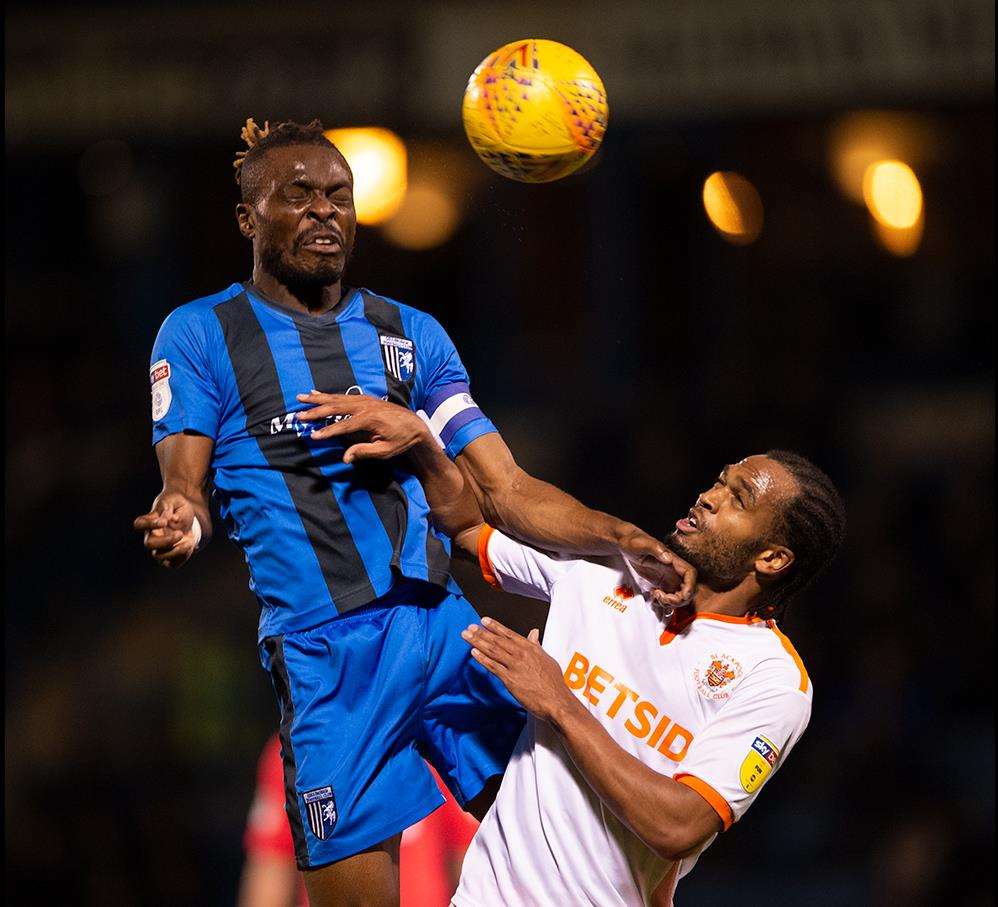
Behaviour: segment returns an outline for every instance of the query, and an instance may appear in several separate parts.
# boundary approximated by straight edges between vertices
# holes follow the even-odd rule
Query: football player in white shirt
[[[551,601],[542,648],[536,629],[525,639],[488,617],[463,632],[475,658],[498,676],[532,716],[519,741],[497,796],[467,854],[455,907],[564,907],[568,905],[670,905],[677,884],[717,834],[742,817],[766,780],[777,770],[808,725],[813,687],[801,659],[775,623],[791,597],[804,589],[835,555],[844,533],[844,507],[829,477],[800,455],[775,450],[727,466],[676,527],[667,544],[699,571],[692,605],[667,616],[652,596],[648,585],[620,558],[566,560],[541,553],[483,525],[444,458],[421,455],[423,479],[437,522],[466,553],[477,552],[485,578],[505,590]]]

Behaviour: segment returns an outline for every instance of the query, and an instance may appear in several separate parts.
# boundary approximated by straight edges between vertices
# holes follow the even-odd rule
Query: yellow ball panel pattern
[[[596,152],[605,133],[608,116],[606,94],[599,76],[581,55],[556,41],[533,39],[509,43],[485,59],[471,75],[464,97],[462,115],[468,140],[481,159],[497,173],[522,182],[545,182],[564,177],[580,167]]]

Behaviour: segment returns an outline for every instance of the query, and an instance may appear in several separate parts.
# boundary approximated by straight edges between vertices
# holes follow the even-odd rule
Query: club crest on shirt
[[[760,735],[755,737],[750,749],[741,765],[739,774],[742,787],[748,793],[754,793],[763,783],[774,767],[779,757],[779,750],[772,742]]]
[[[166,415],[172,403],[172,394],[170,383],[171,369],[169,363],[166,359],[160,359],[150,366],[150,374],[152,401],[152,419],[157,422]]]
[[[308,791],[303,794],[309,825],[314,835],[321,840],[325,840],[332,832],[336,824],[338,817],[333,790],[330,786]]]
[[[380,334],[379,339],[386,369],[398,380],[405,383],[411,381],[415,370],[414,345],[411,340],[390,335]]]
[[[733,682],[739,678],[743,671],[741,664],[731,656],[726,654],[711,653],[705,665],[694,669],[693,674],[693,679],[696,686],[701,695],[710,700],[719,700],[726,699],[730,694],[733,687]]]

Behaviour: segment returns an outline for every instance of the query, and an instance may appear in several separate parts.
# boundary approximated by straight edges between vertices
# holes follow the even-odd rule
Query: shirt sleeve
[[[217,439],[220,418],[220,393],[213,376],[209,343],[198,312],[183,306],[170,314],[164,322],[154,343],[150,368],[152,400],[153,445],[169,435],[189,430]]]
[[[431,428],[451,458],[456,457],[470,442],[487,433],[497,432],[496,428],[471,397],[469,377],[453,343],[440,324],[429,315],[420,320],[417,353],[420,361],[414,388],[414,408],[424,411]]]
[[[286,812],[283,773],[279,740],[275,736],[266,745],[258,765],[257,784],[244,835],[244,847],[247,854],[255,856],[271,855],[294,860],[294,845]]]
[[[484,524],[480,531],[477,546],[479,561],[484,579],[492,585],[505,591],[550,602],[551,591],[555,583],[569,572],[575,561],[557,559],[512,539],[490,526]]]
[[[746,677],[715,717],[694,739],[674,779],[698,792],[718,812],[725,830],[743,816],[770,775],[778,769],[806,728],[810,716],[811,702],[809,694],[787,684],[783,675],[763,670],[756,675]]]

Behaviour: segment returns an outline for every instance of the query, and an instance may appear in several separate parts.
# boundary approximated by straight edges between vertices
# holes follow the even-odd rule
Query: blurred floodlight
[[[863,178],[863,197],[870,212],[878,222],[889,228],[898,229],[910,229],[918,222],[922,209],[922,191],[918,180],[911,167],[899,160],[883,160],[872,164],[867,169]]]
[[[369,225],[382,223],[394,215],[403,201],[407,184],[407,153],[403,141],[390,130],[372,127],[332,129],[325,132],[325,136],[339,148],[350,166],[354,179],[354,200],[358,222]]]
[[[743,245],[753,242],[760,234],[763,224],[763,207],[760,196],[753,185],[740,174],[733,172],[714,172],[706,180],[703,187],[703,204],[709,220],[724,239],[734,244]]]
[[[919,248],[924,230],[924,211],[912,226],[903,228],[891,227],[871,216],[871,226],[875,236],[880,245],[892,254],[898,257],[909,257]]]
[[[440,245],[450,238],[459,221],[459,210],[449,193],[439,184],[430,180],[411,184],[397,213],[383,228],[384,235],[394,244],[410,250],[426,250]]]
[[[110,195],[123,189],[129,181],[133,165],[131,149],[126,143],[118,140],[104,140],[89,146],[81,155],[78,172],[81,189],[88,195],[100,197]]]
[[[864,203],[863,180],[869,166],[881,160],[896,159],[908,161],[915,167],[937,158],[944,140],[941,128],[925,117],[909,113],[870,110],[853,112],[838,119],[831,127],[829,138],[829,151],[832,173],[842,192],[854,202]]]

